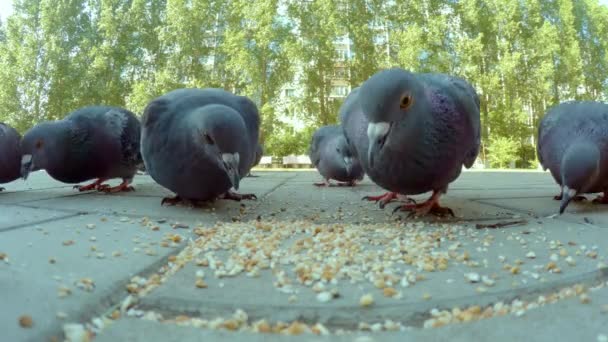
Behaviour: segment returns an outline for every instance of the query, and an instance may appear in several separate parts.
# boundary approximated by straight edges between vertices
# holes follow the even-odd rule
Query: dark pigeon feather
[[[20,148],[21,136],[15,129],[5,124],[0,122],[0,184],[8,183],[20,178],[20,173],[21,155]]]
[[[236,95],[220,89],[177,89],[157,98],[146,107],[142,123],[142,153],[147,171],[155,181],[175,193],[181,198],[191,200],[210,200],[228,192],[234,184],[222,161],[222,154],[239,154],[238,177],[242,178],[248,174],[254,163],[258,144],[260,120],[258,111],[254,103],[246,97]]]
[[[45,169],[54,179],[67,183],[77,183],[95,179],[105,179],[120,178],[130,183],[142,161],[139,148],[141,127],[138,118],[131,112],[122,108],[107,106],[89,106],[74,111],[61,120],[41,123],[36,125],[25,134],[22,143],[22,154],[32,156],[32,170]]]
[[[313,135],[309,151],[309,156],[313,165],[315,166],[324,179],[329,181],[331,179],[341,182],[353,182],[363,179],[364,173],[362,168],[358,160],[355,156],[346,140],[342,127],[337,125],[325,126],[318,129]]]
[[[356,152],[366,173],[375,183],[392,192],[406,195],[421,194],[429,191],[446,192],[449,184],[459,176],[463,166],[471,167],[479,153],[480,139],[480,126],[479,99],[473,87],[460,78],[441,74],[418,74],[395,68],[379,72],[359,88],[353,89],[340,109],[340,115],[347,139]],[[390,127],[379,154],[374,156],[376,162],[372,166],[368,157],[370,146],[368,131],[370,122],[386,122]],[[413,99],[399,108],[405,95]]]
[[[574,191],[573,195],[587,193],[604,192],[608,190],[608,104],[590,101],[571,101],[552,107],[542,119],[539,126],[537,152],[540,163],[545,170],[549,169],[553,177],[558,184]],[[567,198],[563,203],[562,212],[568,202],[571,198]]]

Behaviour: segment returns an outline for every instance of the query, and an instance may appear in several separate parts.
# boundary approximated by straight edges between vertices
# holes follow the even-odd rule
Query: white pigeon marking
[[[23,164],[30,163],[32,159],[32,155],[30,154],[25,154],[27,155],[23,155],[21,159],[21,164]]]
[[[374,140],[380,137],[384,137],[388,132],[390,128],[390,123],[386,122],[378,122],[374,123],[370,122],[368,125],[367,133],[368,137],[370,140]]]

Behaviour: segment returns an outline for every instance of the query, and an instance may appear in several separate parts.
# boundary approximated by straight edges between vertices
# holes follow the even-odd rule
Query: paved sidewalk
[[[135,179],[136,192],[121,194],[80,193],[38,171],[26,181],[2,185],[8,189],[0,194],[0,323],[5,341],[64,341],[64,331],[76,339],[78,329],[98,341],[124,341],[275,340],[298,334],[295,340],[368,341],[416,339],[435,340],[567,340],[602,341],[608,334],[608,269],[608,207],[589,203],[572,203],[563,216],[556,216],[559,203],[551,198],[559,191],[547,172],[464,172],[441,202],[455,210],[456,218],[407,219],[405,213],[391,213],[396,204],[390,204],[383,210],[360,198],[382,191],[368,180],[355,187],[315,188],[312,183],[320,179],[316,172],[274,172],[254,170],[255,176],[242,180],[241,191],[257,193],[258,201],[219,201],[202,208],[160,207],[161,197],[170,194],[144,175]],[[495,228],[491,224],[513,224]],[[423,201],[428,195],[414,197]]]

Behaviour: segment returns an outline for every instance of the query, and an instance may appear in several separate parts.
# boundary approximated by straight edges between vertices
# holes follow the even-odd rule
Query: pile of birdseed
[[[529,231],[498,231],[480,230],[461,225],[439,224],[434,226],[421,222],[403,222],[362,225],[334,224],[316,224],[309,221],[252,221],[232,223],[218,223],[209,229],[199,225],[193,229],[194,236],[180,253],[169,257],[167,264],[146,279],[137,275],[127,286],[128,296],[118,309],[103,318],[106,323],[125,315],[162,322],[204,328],[287,334],[311,333],[324,335],[330,333],[341,334],[350,332],[342,329],[331,329],[319,323],[289,322],[269,322],[264,319],[252,321],[244,310],[237,310],[232,317],[201,318],[182,315],[164,318],[159,312],[137,310],[137,301],[168,280],[190,262],[197,266],[192,286],[203,291],[209,287],[206,278],[227,279],[243,275],[255,278],[265,271],[271,271],[274,277],[272,285],[278,292],[289,296],[288,302],[296,302],[299,291],[312,291],[317,301],[323,303],[340,298],[339,285],[344,283],[365,285],[377,290],[349,300],[363,307],[374,307],[378,296],[397,301],[403,298],[406,289],[426,280],[436,272],[448,271],[456,265],[463,265],[472,271],[463,274],[461,281],[477,286],[477,292],[484,292],[501,279],[517,278],[523,281],[546,281],[545,276],[562,274],[560,267],[576,267],[573,256],[599,261],[598,268],[603,266],[595,246],[589,248],[572,241],[565,243],[546,239],[540,228]],[[530,302],[516,300],[510,303],[498,303],[485,307],[473,305],[467,308],[437,309],[431,310],[423,326],[427,328],[509,314],[520,315],[539,306],[576,295],[580,297],[582,303],[588,302],[587,288],[578,285]],[[510,234],[506,240],[522,247],[521,258],[498,256],[504,274],[478,274],[492,262],[482,256],[490,249],[496,247],[494,234]],[[371,332],[402,330],[407,328],[404,324],[387,319],[382,322],[360,322],[356,329]],[[548,251],[551,261],[547,264],[527,265]],[[162,241],[174,243],[182,241],[180,234],[167,234]],[[534,252],[531,248],[542,244],[544,251]],[[433,296],[425,291],[422,298],[428,300]],[[530,267],[522,271],[524,265]]]

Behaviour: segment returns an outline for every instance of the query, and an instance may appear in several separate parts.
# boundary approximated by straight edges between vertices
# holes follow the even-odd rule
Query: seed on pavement
[[[24,316],[20,316],[18,322],[19,320],[19,325],[23,328],[31,328],[33,325],[33,320],[31,316],[27,315],[22,315]]]

